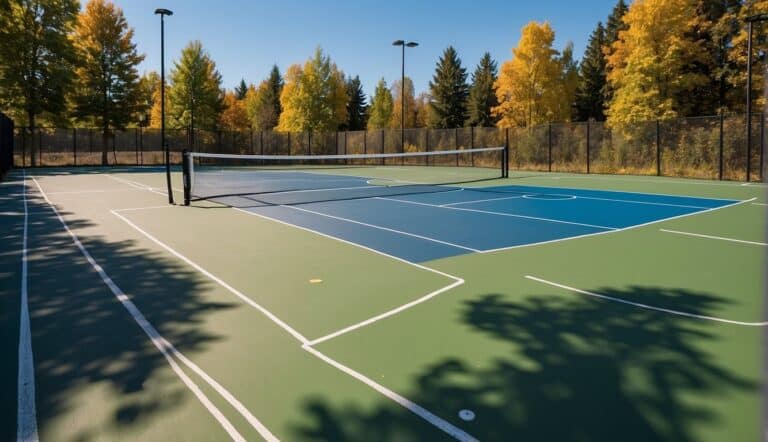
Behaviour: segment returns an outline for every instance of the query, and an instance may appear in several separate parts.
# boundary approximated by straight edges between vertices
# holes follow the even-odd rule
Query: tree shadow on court
[[[464,303],[460,318],[471,330],[506,345],[509,351],[489,354],[485,360],[461,359],[462,348],[455,348],[456,358],[448,358],[422,369],[409,390],[400,393],[481,440],[562,441],[640,441],[661,440],[686,442],[698,439],[693,430],[698,425],[717,426],[722,417],[712,405],[735,393],[758,392],[757,382],[732,371],[708,346],[718,339],[711,329],[730,325],[698,321],[644,309],[575,296],[533,295],[516,302],[501,294],[484,294]],[[349,404],[339,407],[318,398],[307,399],[305,408],[310,424],[296,424],[293,428],[295,440],[433,440],[442,435],[439,429],[416,423],[415,415],[385,399],[374,409]],[[601,288],[596,291],[613,297],[641,299],[651,305],[666,303],[693,314],[713,315],[726,301],[706,293],[651,287],[633,287],[627,290]],[[462,422],[456,415],[462,409],[472,410],[478,418],[471,422]]]
[[[170,370],[167,361],[101,279],[73,242],[52,210],[29,186],[29,304],[35,371],[37,421],[43,437],[51,437],[49,423],[56,422],[57,428],[75,428],[75,439],[88,440],[105,436],[92,431],[106,428],[126,434],[162,420],[167,411],[182,406],[185,400],[196,400]],[[111,241],[86,230],[94,226],[91,222],[62,213],[93,258],[131,299],[158,331],[182,352],[190,357],[223,338],[200,326],[208,315],[236,305],[209,301],[201,296],[208,283],[186,267],[159,252],[140,247],[135,241]],[[7,240],[0,244],[0,263],[12,269],[0,275],[0,321],[3,325],[2,343],[7,363],[0,364],[3,393],[0,401],[1,421],[0,440],[15,440],[16,423],[17,367],[23,206],[21,193],[0,190],[16,199],[16,215],[7,217],[0,224]]]

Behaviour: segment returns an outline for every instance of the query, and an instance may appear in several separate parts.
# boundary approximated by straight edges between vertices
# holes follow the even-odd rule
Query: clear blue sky
[[[243,78],[248,82],[257,83],[266,77],[272,65],[277,64],[283,73],[289,65],[305,61],[317,46],[321,46],[347,75],[359,75],[366,91],[370,96],[378,79],[383,76],[389,84],[400,77],[400,49],[390,45],[395,38],[419,41],[420,47],[406,50],[406,74],[414,80],[417,93],[427,90],[437,60],[444,48],[453,45],[470,73],[486,50],[500,63],[511,58],[511,48],[517,44],[522,26],[531,20],[550,21],[556,33],[555,47],[560,50],[569,41],[574,42],[576,59],[580,59],[589,36],[598,21],[604,21],[617,0],[540,0],[520,2],[512,0],[461,1],[391,0],[387,2],[363,0],[339,0],[329,1],[295,0],[270,1],[256,0],[114,0],[123,10],[129,23],[134,29],[138,50],[147,56],[139,70],[160,70],[159,17],[152,14],[155,8],[162,7],[173,10],[175,15],[166,19],[166,67],[168,71],[184,45],[191,40],[200,40],[216,63],[225,87],[232,88]]]

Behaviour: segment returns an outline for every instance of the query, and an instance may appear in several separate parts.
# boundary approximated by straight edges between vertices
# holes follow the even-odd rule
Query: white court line
[[[69,191],[58,191],[48,192],[48,195],[73,194],[78,194],[101,193],[106,193],[121,192],[143,190],[147,189],[108,189],[106,190],[91,190]]]
[[[618,199],[570,195],[577,199],[584,199],[604,201],[618,202],[636,204],[666,206],[699,209],[706,209],[710,207],[666,203],[650,202]],[[514,197],[505,197],[476,200],[445,204],[440,206],[449,206],[471,204],[482,202],[493,201],[523,198],[519,196]],[[566,196],[559,194],[543,194],[547,195]],[[553,200],[557,202],[561,200]]]
[[[110,211],[116,216],[128,224],[148,238],[232,293],[262,313],[301,342],[302,348],[338,369],[360,381],[404,407],[450,435],[460,440],[472,441],[476,440],[465,432],[413,402],[404,398],[361,374],[341,364],[315,349],[311,348],[308,340],[269,311],[241,293],[225,282],[134,224],[129,220],[116,212]],[[395,257],[391,257],[397,260],[456,280],[457,278],[439,271]],[[240,209],[234,208],[240,212],[272,220],[292,227],[310,231],[311,230]],[[440,293],[436,293],[425,296],[416,302],[409,303],[408,308],[425,301]],[[367,325],[391,315],[385,314],[376,317],[371,320],[363,321]],[[344,333],[363,326],[357,324],[344,330]],[[358,245],[357,246],[388,256],[386,254]],[[323,236],[335,239],[334,237],[319,233]],[[344,240],[337,240],[350,244],[357,245]],[[459,284],[454,283],[449,287],[453,288]],[[406,309],[398,308],[396,313]],[[440,290],[441,293],[446,290]]]
[[[766,243],[751,241],[737,239],[717,236],[701,234],[696,233],[673,230],[665,229],[658,229],[663,232],[671,233],[689,236],[710,239],[726,241],[737,243],[747,244],[751,245],[768,246],[768,244]]]
[[[25,441],[35,442],[39,440],[36,413],[34,363],[31,338],[31,330],[28,303],[28,229],[29,219],[27,195],[27,188],[26,169],[23,169],[23,180],[22,184],[23,192],[24,222],[23,227],[22,250],[21,278],[20,321],[19,328],[17,397],[17,441]]]
[[[534,175],[528,175],[520,178],[552,179],[556,180],[563,179],[591,179],[617,181],[621,181],[630,183],[637,182],[642,182],[658,184],[660,183],[669,184],[694,185],[720,186],[737,187],[744,186],[745,183],[714,181],[710,182],[704,181],[682,181],[669,177],[663,177],[659,180],[637,179],[637,175],[628,175],[624,177],[618,176],[613,177],[592,175],[575,176],[571,175],[550,176]],[[757,187],[766,186],[766,184],[756,183],[749,184]]]
[[[137,211],[144,210],[163,209],[176,207],[173,205],[167,204],[165,205],[149,206],[118,209],[111,209],[112,211],[116,212]]]
[[[493,249],[485,250],[480,253],[489,253],[508,250],[512,249],[543,245],[583,238],[613,233],[626,231],[643,227],[654,224],[706,213],[718,210],[732,207],[754,201],[757,198],[752,198],[747,200],[739,201],[719,207],[712,208],[704,210],[675,216],[652,221],[646,223],[629,226],[624,228],[570,237],[535,243],[518,245]]]
[[[405,200],[383,197],[374,197],[375,199],[379,199],[409,204],[419,205],[442,209],[463,211],[488,214],[493,215],[536,220],[540,221],[565,224],[582,226],[606,230],[618,230],[614,227],[603,226],[560,220],[538,217],[507,213],[474,209],[454,207],[449,207]]]
[[[768,206],[768,204],[764,203],[752,203],[753,205],[760,206]]]
[[[365,226],[372,228],[391,232],[407,236],[409,236],[445,245],[478,253],[480,252],[480,250],[432,238],[412,233],[402,231],[385,227],[345,218],[294,206],[280,205],[280,207],[290,208],[291,209],[314,214],[338,220]]]
[[[68,226],[56,207],[49,199],[37,180],[33,179],[41,194],[81,252],[121,304],[126,308],[134,320],[150,339],[155,346],[163,355],[173,370],[198,399],[225,430],[233,440],[240,441],[246,440],[231,423],[179,366],[174,357],[178,358],[181,362],[200,376],[234,408],[268,441],[277,441],[278,439],[265,427],[238,401],[227,390],[195,364],[188,359],[160,334],[157,330],[146,318],[130,299],[95,260],[72,230]]]
[[[750,322],[738,321],[715,317],[695,314],[681,311],[658,307],[626,300],[583,290],[543,279],[526,274],[525,278],[544,284],[556,287],[570,291],[605,300],[629,305],[670,314],[704,320],[747,326],[756,326],[760,327],[768,325],[768,321],[756,322]]]
[[[110,174],[105,174],[105,176],[117,181],[136,188],[139,189],[149,191],[160,195],[167,196],[167,192],[161,191],[149,186],[139,182],[122,178],[116,177]],[[182,190],[172,187],[172,191],[182,193]]]
[[[518,196],[504,197],[495,198],[491,198],[476,200],[465,201],[452,203],[442,204],[438,206],[442,207],[447,207],[456,205],[469,204],[484,202],[491,201],[505,200],[516,199],[521,199],[522,195]]]

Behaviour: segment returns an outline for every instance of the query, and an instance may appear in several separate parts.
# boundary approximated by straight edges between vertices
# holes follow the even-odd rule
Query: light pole
[[[746,104],[747,108],[746,112],[747,152],[746,177],[748,183],[751,179],[751,166],[752,144],[751,136],[752,98],[752,45],[753,23],[760,22],[768,20],[768,14],[763,13],[750,16],[745,19],[748,24],[748,37],[747,60],[747,102]],[[761,119],[766,117],[761,114]],[[761,181],[763,179],[761,174]]]
[[[170,169],[170,156],[169,147],[166,140],[165,133],[165,81],[164,58],[164,16],[169,16],[173,15],[173,12],[167,9],[157,8],[154,13],[161,16],[161,142],[164,150],[165,158],[166,173],[167,189],[169,204],[174,204],[173,191],[172,192]]]
[[[418,46],[418,42],[407,42],[404,40],[397,40],[392,43],[393,46],[402,46],[401,80],[401,152],[404,152],[404,130],[405,108],[405,85],[404,81],[405,77],[404,71],[405,55],[405,48],[407,47],[412,48]]]

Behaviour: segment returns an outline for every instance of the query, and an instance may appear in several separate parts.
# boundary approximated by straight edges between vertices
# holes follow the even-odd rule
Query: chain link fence
[[[268,131],[217,131],[165,129],[173,164],[180,164],[182,149],[216,153],[288,155],[309,155],[422,152],[502,146],[509,146],[509,164],[511,170],[586,173],[651,175],[729,180],[762,181],[765,173],[765,119],[760,113],[752,117],[751,149],[747,148],[745,115],[725,115],[647,122],[613,128],[601,122],[553,123],[527,128],[482,128],[433,129],[425,128],[335,132],[287,133]],[[159,129],[134,128],[109,132],[105,137],[100,129],[38,128],[33,133],[27,127],[13,129],[14,156],[13,165],[17,167],[42,166],[161,165],[164,159]],[[476,165],[484,159],[462,154],[438,160],[456,165]],[[407,161],[401,159],[379,161]],[[419,161],[432,161],[419,157]]]

